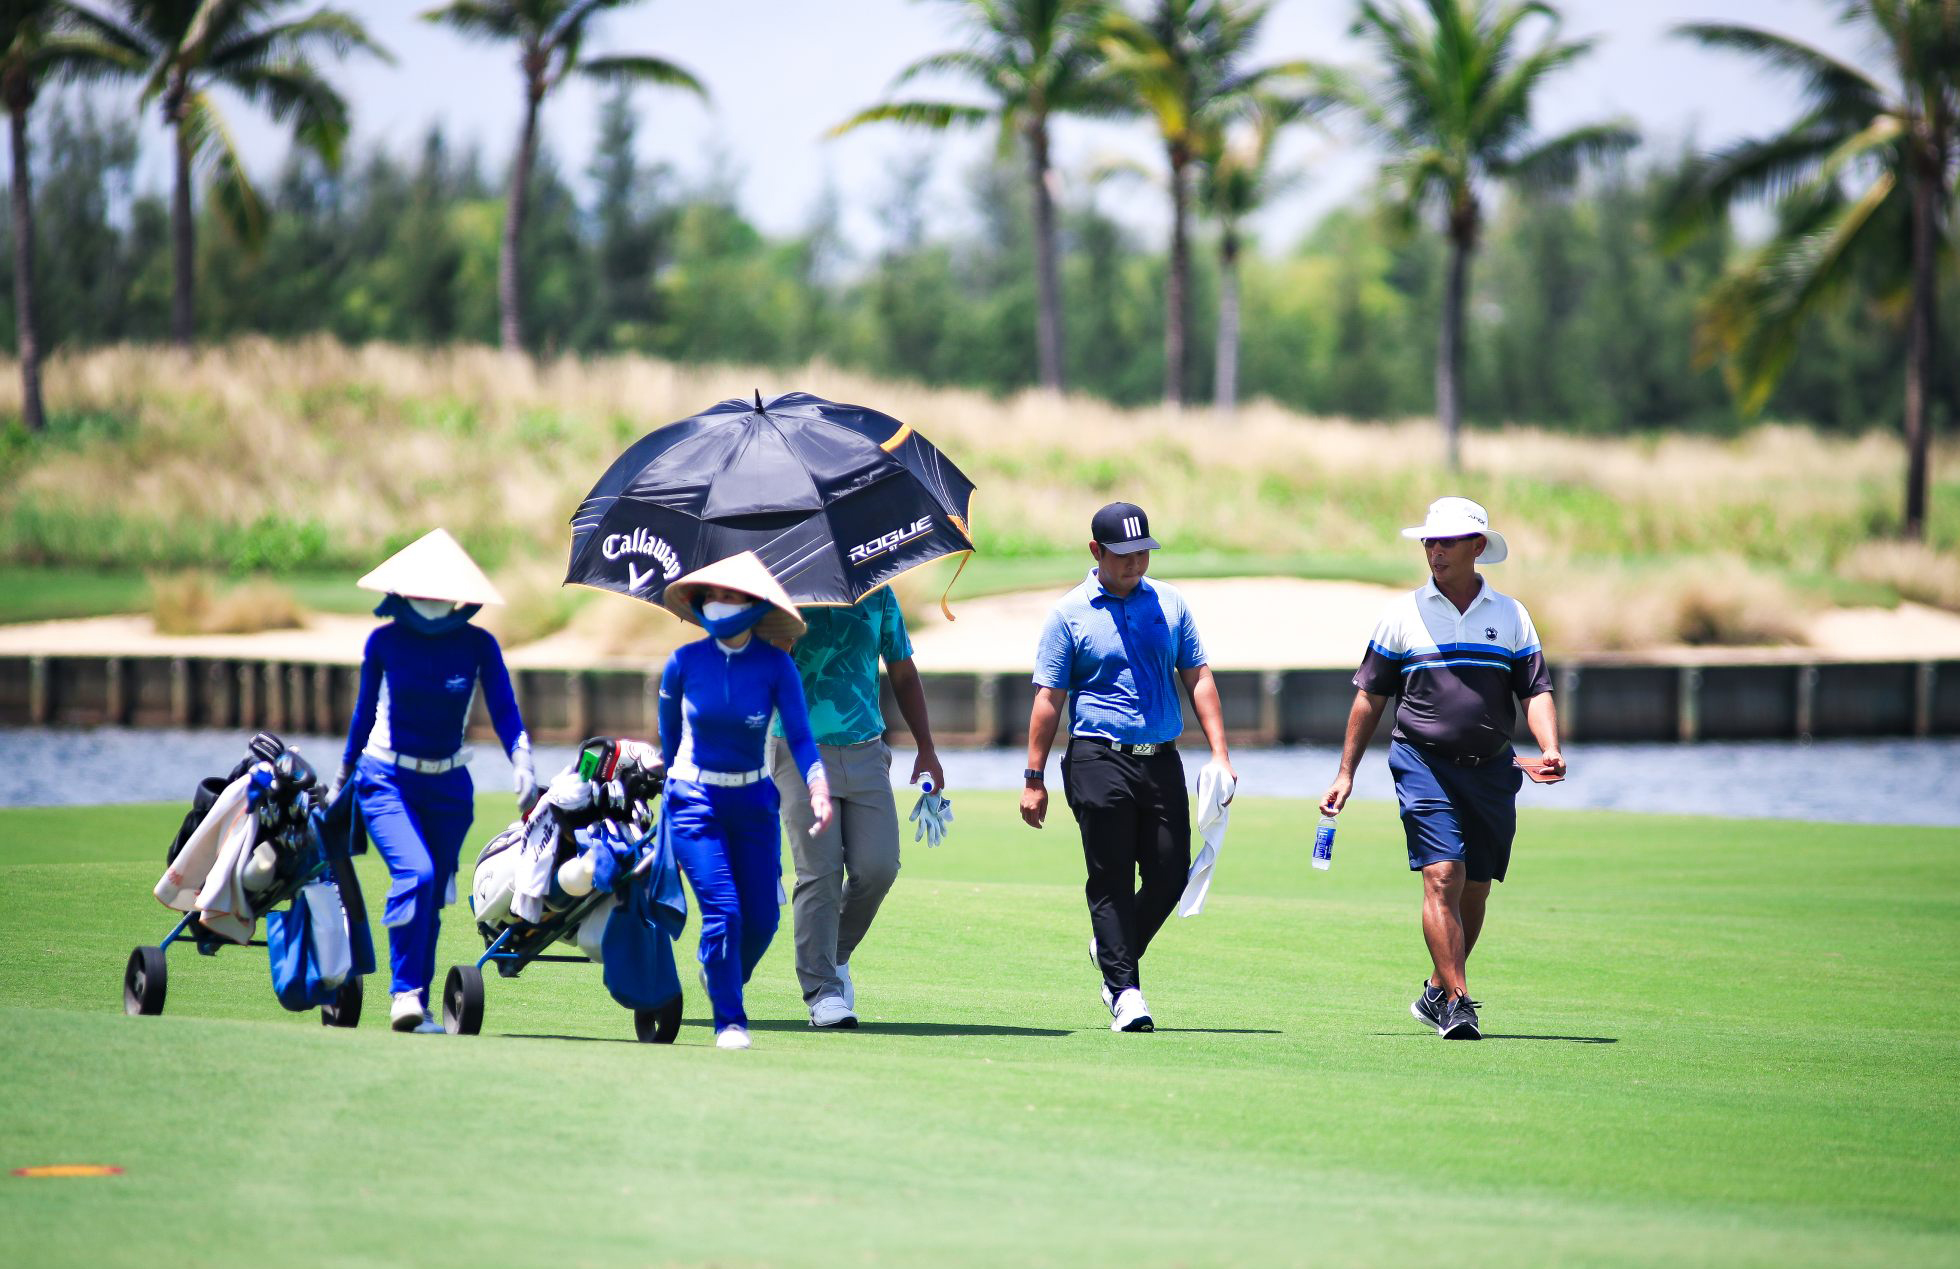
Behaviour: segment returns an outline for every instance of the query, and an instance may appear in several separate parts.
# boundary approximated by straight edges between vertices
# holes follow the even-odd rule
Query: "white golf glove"
[[[513,784],[520,816],[527,816],[538,800],[540,791],[536,777],[532,752],[527,740],[521,740],[511,753],[513,767]]]
[[[916,825],[914,841],[925,840],[928,848],[935,848],[943,842],[948,832],[948,827],[954,818],[950,799],[933,791],[922,791],[909,818]]]

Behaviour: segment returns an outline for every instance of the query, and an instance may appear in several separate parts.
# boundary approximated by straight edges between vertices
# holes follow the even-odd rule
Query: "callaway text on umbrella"
[[[572,520],[573,538],[566,580],[660,604],[667,583],[710,562],[752,549],[797,603],[849,605],[912,567],[973,549],[967,518],[973,485],[955,465],[908,425],[874,410],[793,391],[767,402],[731,399],[642,437],[615,460],[584,500]]]

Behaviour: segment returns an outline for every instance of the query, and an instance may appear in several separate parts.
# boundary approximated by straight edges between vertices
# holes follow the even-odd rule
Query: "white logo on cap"
[[[1123,529],[1127,538],[1132,539],[1142,536],[1140,517],[1133,516],[1124,518]]]

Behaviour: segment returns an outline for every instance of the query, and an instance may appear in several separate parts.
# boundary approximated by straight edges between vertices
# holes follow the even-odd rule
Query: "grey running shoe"
[[[1446,1000],[1441,990],[1432,986],[1425,981],[1421,992],[1416,1000],[1411,1003],[1410,1011],[1416,1019],[1437,1030],[1440,1036],[1443,1028],[1443,1017]]]
[[[1461,996],[1447,1003],[1443,1009],[1443,1020],[1439,1028],[1439,1035],[1449,1040],[1481,1040],[1481,1034],[1476,1002],[1467,996]]]

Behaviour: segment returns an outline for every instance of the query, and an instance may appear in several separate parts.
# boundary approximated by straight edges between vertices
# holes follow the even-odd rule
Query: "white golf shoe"
[[[1140,990],[1136,988],[1125,988],[1116,998],[1112,1007],[1113,1016],[1110,1026],[1113,1032],[1148,1032],[1154,1030],[1154,1023]]]
[[[838,963],[837,968],[837,976],[841,984],[843,1005],[848,1009],[854,1011],[855,1007],[855,991],[848,963]]]
[[[393,993],[390,1014],[390,1025],[392,1030],[399,1032],[413,1032],[419,1029],[424,1020],[426,1012],[422,992],[418,990]]]
[[[745,1027],[731,1024],[718,1032],[716,1038],[716,1048],[726,1050],[746,1050],[752,1047],[749,1035]]]
[[[854,1029],[858,1027],[859,1020],[844,998],[834,993],[819,998],[810,1005],[810,1026],[820,1029]]]

